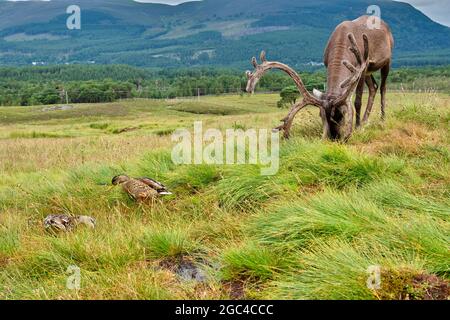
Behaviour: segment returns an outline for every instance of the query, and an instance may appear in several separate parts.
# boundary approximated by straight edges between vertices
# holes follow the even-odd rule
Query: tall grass
[[[251,210],[260,206],[269,199],[281,193],[280,188],[275,184],[270,176],[262,176],[260,167],[256,165],[253,166],[248,166],[234,167],[230,168],[225,172],[226,178],[219,181],[215,190],[218,196],[220,205],[226,209],[235,210]]]
[[[274,252],[268,248],[263,247],[254,243],[250,242],[243,245],[231,247],[222,253],[222,261],[223,267],[221,271],[222,278],[225,280],[248,279],[256,281],[272,279],[277,273],[287,266],[286,257],[282,257],[279,253]]]
[[[306,141],[302,139],[297,139],[291,142],[283,150],[283,168],[286,172],[297,176],[300,182],[304,185],[320,184],[329,186],[338,189],[355,186],[362,186],[376,179],[399,176],[404,173],[405,164],[401,159],[395,158],[378,158],[351,151],[343,145],[327,143],[321,144]]]
[[[446,243],[449,243],[450,226],[446,219],[442,219],[444,204],[422,200],[404,191],[397,193],[395,202],[391,203],[385,201],[376,203],[372,199],[385,199],[391,195],[391,189],[402,190],[397,186],[393,186],[392,182],[375,183],[361,191],[354,191],[346,194],[330,191],[314,196],[310,199],[303,199],[277,208],[270,212],[262,212],[250,227],[250,233],[255,234],[258,240],[266,244],[291,248],[303,248],[308,247],[318,239],[325,239],[338,237],[342,239],[351,240],[375,236],[378,242],[388,247],[417,254],[428,260],[434,271],[441,273],[448,272],[445,261],[450,258]],[[399,204],[408,202],[414,205],[414,211],[409,207],[407,212]],[[378,194],[373,194],[374,190],[378,190]],[[384,189],[387,184],[392,187]]]
[[[424,263],[419,259],[408,256],[404,256],[402,252],[392,252],[381,246],[376,246],[365,243],[351,243],[340,240],[333,240],[325,243],[318,241],[307,250],[300,252],[298,258],[298,266],[271,283],[267,292],[270,298],[306,299],[363,300],[377,299],[377,292],[367,287],[367,281],[370,275],[368,271],[371,266],[379,266],[385,269],[391,269],[395,270],[410,269],[420,273],[423,269]],[[383,286],[383,277],[380,282]]]
[[[172,162],[169,132],[176,128],[189,127],[194,120],[203,119],[208,126],[223,129],[237,127],[273,127],[284,114],[275,108],[276,96],[206,98],[200,103],[170,101],[166,103],[147,101],[123,102],[122,106],[101,105],[98,109],[82,105],[69,112],[63,111],[55,118],[32,107],[26,115],[20,107],[8,110],[0,130],[0,299],[217,299],[230,297],[229,286],[241,291],[244,284],[246,297],[288,299],[394,299],[400,297],[414,275],[433,274],[443,281],[449,280],[450,207],[449,196],[448,110],[449,98],[441,95],[389,95],[388,121],[383,124],[373,117],[370,125],[356,132],[349,145],[320,141],[320,127],[315,114],[305,113],[294,125],[294,137],[281,143],[279,172],[273,176],[261,176],[260,165],[224,166],[209,165],[177,166]],[[111,178],[118,174],[140,177],[148,176],[162,182],[175,194],[148,205],[134,203],[120,188],[111,186]],[[81,228],[71,233],[55,235],[45,233],[41,223],[45,216],[56,213],[91,215],[98,220],[95,231]],[[173,269],[163,267],[168,260],[175,267],[183,261],[199,262],[208,274],[206,283],[198,283],[181,279]],[[82,286],[80,290],[66,289],[67,269],[72,264],[81,268]],[[373,291],[367,287],[367,267],[382,266],[382,289]],[[139,130],[117,135],[112,134],[115,129],[135,127]],[[74,138],[49,138],[52,133],[74,135]],[[32,131],[45,133],[41,138],[29,136]],[[13,140],[10,132],[19,133]]]
[[[199,249],[198,244],[191,240],[186,232],[182,230],[169,230],[151,230],[144,234],[141,240],[141,244],[145,249],[146,255],[150,258],[156,259],[175,258],[193,253]]]

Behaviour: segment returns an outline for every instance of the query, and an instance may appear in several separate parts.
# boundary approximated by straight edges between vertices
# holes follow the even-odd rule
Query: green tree
[[[278,108],[282,108],[287,105],[286,104],[290,105],[295,104],[297,100],[300,96],[300,94],[298,90],[295,86],[291,86],[284,88],[280,93],[281,100],[279,100],[277,104]]]
[[[54,88],[47,88],[40,92],[33,94],[32,99],[35,103],[33,104],[56,104],[61,102],[60,95],[58,91]]]

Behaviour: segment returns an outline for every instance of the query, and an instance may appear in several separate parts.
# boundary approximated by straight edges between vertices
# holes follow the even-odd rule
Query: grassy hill
[[[263,49],[267,50],[271,58],[282,60],[298,68],[308,69],[311,62],[322,62],[322,54],[329,36],[337,24],[347,19],[353,19],[366,13],[368,5],[376,4],[381,7],[383,19],[389,23],[396,39],[395,65],[426,65],[449,64],[450,28],[437,24],[408,4],[387,0],[364,0],[304,1],[234,0],[228,1],[208,0],[173,6],[137,3],[133,1],[95,1],[81,0],[77,2],[82,10],[82,30],[69,31],[66,27],[66,8],[73,3],[68,0],[57,0],[48,2],[34,1],[18,2],[0,1],[0,64],[28,64],[35,63],[54,64],[73,63],[128,64],[138,66],[165,67],[195,66],[202,65],[247,68],[249,58]]]
[[[260,176],[259,166],[175,166],[171,160],[171,133],[177,128],[191,128],[194,120],[201,120],[206,128],[273,128],[286,112],[276,109],[277,95],[210,97],[199,100],[136,100],[97,105],[75,105],[73,109],[62,111],[43,111],[43,107],[16,107],[0,108],[0,299],[216,299],[220,298],[333,299],[403,299],[448,298],[449,262],[450,163],[448,122],[450,101],[448,95],[424,93],[420,94],[389,94],[388,120],[382,125],[375,112],[369,126],[357,132],[348,144],[344,145],[319,140],[321,125],[315,108],[299,114],[291,140],[282,142],[279,174],[269,177]],[[175,194],[152,205],[138,205],[110,185],[111,177],[123,173],[138,176],[151,176],[164,182]],[[93,215],[99,223],[94,231],[81,229],[66,235],[53,236],[44,232],[41,224],[44,216],[55,213]],[[68,266],[78,266],[81,270],[81,290],[72,291],[66,288]],[[367,288],[368,269],[372,266],[381,266],[381,288],[373,291]]]

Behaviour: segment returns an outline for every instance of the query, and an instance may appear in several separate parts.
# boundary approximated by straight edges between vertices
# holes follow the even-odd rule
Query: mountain
[[[322,63],[322,54],[330,34],[338,23],[366,14],[367,7],[374,4],[380,6],[383,19],[390,24],[396,41],[394,65],[450,64],[450,28],[434,22],[409,4],[387,0],[210,0],[186,3],[177,6],[138,3],[131,0],[53,0],[49,1],[0,1],[0,64],[9,65],[83,63],[112,64],[126,64],[151,67],[223,66],[241,68],[248,68],[250,57],[265,49],[271,59],[279,59],[298,68],[308,68]],[[65,8],[76,3],[81,9],[81,30],[68,30],[66,26],[68,15]]]

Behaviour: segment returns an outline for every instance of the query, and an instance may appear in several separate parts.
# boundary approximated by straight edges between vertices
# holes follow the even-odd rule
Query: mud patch
[[[195,262],[191,259],[186,257],[180,257],[176,258],[172,258],[163,260],[158,264],[158,268],[162,269],[167,270],[177,275],[181,280],[186,281],[192,281],[200,283],[206,283],[208,278],[205,270],[201,267],[200,263]]]
[[[409,270],[383,270],[381,277],[382,282],[380,290],[376,292],[379,299],[386,300],[448,300],[450,297],[450,282],[433,274],[428,274],[424,273],[418,274]]]
[[[225,281],[222,283],[223,287],[224,288],[227,295],[233,300],[243,300],[245,297],[245,285],[244,281],[238,280],[235,280],[231,281]]]
[[[413,278],[413,286],[417,288],[423,288],[423,300],[448,300],[450,297],[450,283],[440,278],[435,275],[429,275],[423,274],[425,275],[418,275]]]

